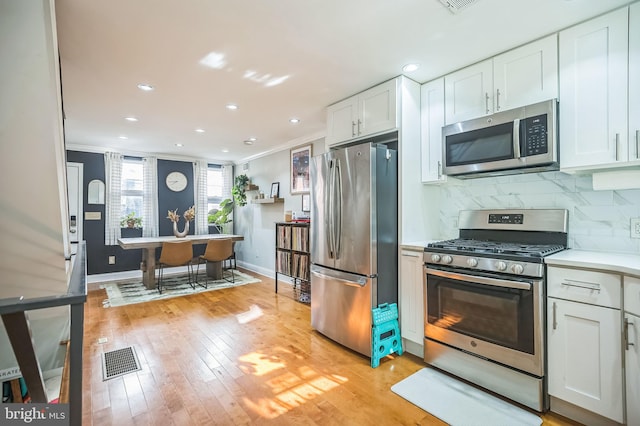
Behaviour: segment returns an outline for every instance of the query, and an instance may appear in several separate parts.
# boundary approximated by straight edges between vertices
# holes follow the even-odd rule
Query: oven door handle
[[[448,272],[430,268],[426,268],[427,275],[432,275],[455,280],[460,281],[464,280],[480,284],[509,288],[524,290],[531,290],[531,283],[498,279],[479,276],[475,276],[464,274]]]

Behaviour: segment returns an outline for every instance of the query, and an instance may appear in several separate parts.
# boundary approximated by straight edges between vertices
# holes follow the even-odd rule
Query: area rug
[[[482,391],[470,385],[454,379],[431,368],[424,368],[392,386],[392,391],[417,406],[452,426],[538,426],[542,424],[542,419],[536,415]]]
[[[214,281],[209,280],[207,288],[197,285],[194,289],[190,286],[186,275],[165,276],[163,280],[163,291],[161,295],[156,288],[152,289],[147,289],[142,282],[142,278],[136,279],[119,280],[105,283],[99,286],[105,289],[108,299],[103,300],[103,307],[107,308],[152,301],[182,296],[197,293],[222,289],[260,282],[261,280],[239,271],[234,271],[235,283],[231,283],[223,279]],[[202,276],[200,276],[198,280],[203,282]],[[230,275],[230,272],[225,272],[225,275]],[[167,289],[164,288],[166,282]]]

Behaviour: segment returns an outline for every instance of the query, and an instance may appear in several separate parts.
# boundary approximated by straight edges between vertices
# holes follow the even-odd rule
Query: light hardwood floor
[[[444,423],[390,391],[392,385],[425,366],[421,359],[410,354],[385,358],[375,370],[371,368],[369,359],[334,343],[310,328],[310,307],[293,300],[289,286],[280,284],[280,294],[275,294],[273,280],[253,273],[263,282],[160,301],[112,308],[103,308],[102,301],[107,297],[103,289],[90,290],[85,312],[85,333],[83,387],[83,425],[243,425],[247,424],[306,425],[440,425]],[[104,381],[102,377],[101,353],[129,346],[134,347],[142,365],[142,370]],[[567,425],[576,424],[548,412],[543,418],[545,425]],[[98,344],[98,338],[108,338],[108,343]]]

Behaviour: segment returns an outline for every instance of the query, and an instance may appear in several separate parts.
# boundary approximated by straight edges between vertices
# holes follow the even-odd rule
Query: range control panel
[[[489,214],[488,223],[491,224],[516,224],[518,225],[523,224],[524,216],[523,214]]]

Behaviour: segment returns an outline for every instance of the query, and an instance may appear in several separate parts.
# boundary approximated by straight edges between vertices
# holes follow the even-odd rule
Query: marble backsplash
[[[630,234],[630,218],[640,217],[640,189],[593,191],[591,175],[571,175],[559,172],[543,172],[496,177],[492,177],[463,180],[452,179],[440,187],[440,230],[443,238],[454,238],[458,236],[458,211],[467,209],[538,208],[560,208],[569,210],[569,247],[577,249],[640,254],[640,239],[631,239]]]

